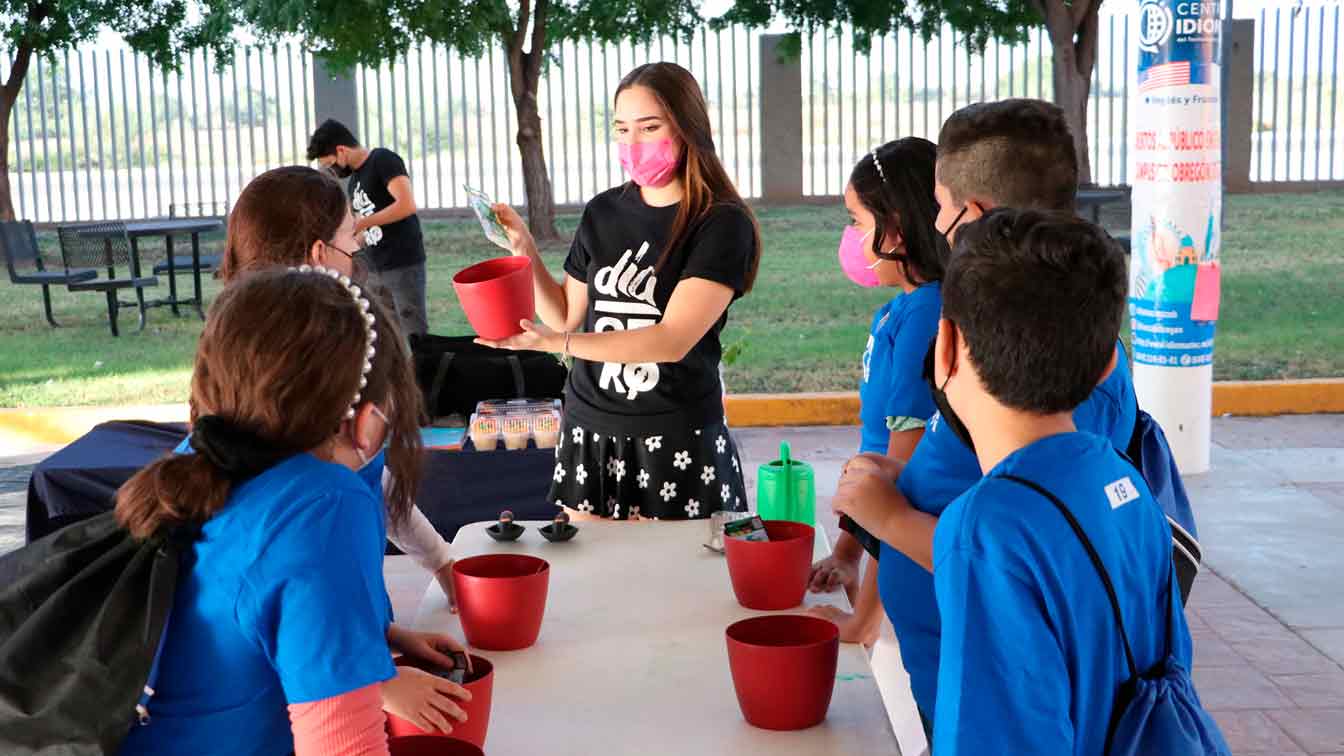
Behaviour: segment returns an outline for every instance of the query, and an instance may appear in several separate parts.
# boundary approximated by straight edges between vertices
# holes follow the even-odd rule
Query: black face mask
[[[333,175],[340,179],[345,179],[350,177],[353,173],[353,169],[348,166],[332,163],[329,167],[329,169]]]
[[[936,383],[934,367],[936,343],[936,339],[929,347],[924,361],[923,372],[923,377],[930,389],[935,406],[939,413],[942,422],[946,423],[958,439],[974,452],[975,447],[969,431],[950,404],[944,390],[947,380],[941,388]],[[949,372],[948,380],[952,377]]]
[[[969,205],[964,205],[946,230],[938,229],[935,224],[935,229],[947,242],[950,248],[952,243],[948,235],[953,231],[969,209]]]

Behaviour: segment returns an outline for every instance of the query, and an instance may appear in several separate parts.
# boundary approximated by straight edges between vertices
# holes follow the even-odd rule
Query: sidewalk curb
[[[1238,381],[1218,382],[1213,385],[1213,415],[1266,416],[1291,414],[1344,413],[1344,378],[1276,381]],[[835,392],[831,393],[768,394],[729,395],[726,402],[730,426],[741,427],[831,425],[856,425],[859,421],[859,401],[857,392]]]
[[[186,404],[147,405],[0,409],[0,457],[16,456],[60,447],[70,443],[86,433],[96,425],[115,420],[145,420],[155,422],[186,422],[190,413]]]
[[[135,419],[159,422],[186,422],[189,408],[184,404],[108,407],[71,407],[16,409],[0,409],[0,456],[12,456],[67,444],[86,433],[97,424],[114,420]],[[1213,390],[1213,415],[1262,416],[1286,414],[1344,413],[1344,378],[1279,381],[1232,381],[1215,383]],[[857,392],[762,394],[729,395],[726,401],[729,423],[736,427],[814,426],[842,426],[858,424],[859,402]]]

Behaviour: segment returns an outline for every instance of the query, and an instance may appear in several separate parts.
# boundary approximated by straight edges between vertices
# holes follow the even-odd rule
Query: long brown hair
[[[420,399],[402,336],[394,319],[375,301],[370,302],[377,335],[366,387],[359,388],[366,341],[364,315],[343,285],[323,274],[273,270],[245,276],[224,289],[213,304],[196,352],[190,402],[192,423],[205,416],[217,418],[284,456],[310,451],[325,458],[357,391],[362,403],[374,403],[390,420],[387,460],[394,482],[385,499],[390,518],[399,524],[409,512],[421,479]],[[117,519],[137,537],[146,538],[178,525],[202,523],[227,504],[232,478],[205,454],[188,454],[160,459],[135,475],[117,492]]]
[[[678,251],[696,224],[704,219],[714,205],[730,205],[743,209],[753,226],[754,246],[746,278],[745,291],[751,291],[758,272],[762,248],[759,227],[754,214],[742,199],[718,157],[713,139],[708,108],[699,84],[688,70],[674,63],[660,62],[638,66],[624,77],[616,90],[616,97],[630,87],[641,86],[649,89],[667,114],[672,130],[686,146],[677,170],[684,192],[668,238],[666,253],[660,257],[658,268]]]
[[[239,195],[229,215],[224,252],[218,276],[226,282],[242,273],[277,266],[297,266],[309,262],[309,252],[314,242],[331,240],[349,213],[349,203],[340,185],[329,176],[306,166],[284,166],[264,172],[249,182]]]

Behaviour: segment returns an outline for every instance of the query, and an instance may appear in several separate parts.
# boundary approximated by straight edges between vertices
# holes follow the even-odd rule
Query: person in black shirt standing
[[[358,233],[362,235],[373,282],[384,287],[391,296],[404,334],[425,334],[428,330],[427,319],[425,249],[412,186],[403,159],[395,153],[383,148],[367,149],[361,146],[349,129],[337,121],[328,119],[311,136],[307,151],[308,161],[316,160],[340,179],[349,179],[348,190]]]
[[[616,89],[614,127],[623,166],[632,180],[595,197],[587,205],[565,264],[563,282],[555,280],[542,263],[535,242],[517,212],[504,204],[494,207],[510,236],[514,253],[532,259],[539,323],[524,322],[524,333],[490,346],[560,352],[573,357],[550,500],[579,513],[617,519],[701,519],[718,510],[744,510],[747,501],[740,459],[725,425],[719,371],[722,332],[730,305],[751,290],[759,265],[762,244],[755,218],[738,194],[716,154],[704,97],[692,74],[673,63],[656,63],[635,68]]]

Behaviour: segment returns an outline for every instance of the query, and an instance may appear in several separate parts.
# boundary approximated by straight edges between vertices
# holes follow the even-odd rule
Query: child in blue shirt
[[[886,286],[901,291],[875,312],[863,358],[860,388],[861,452],[907,459],[913,451],[935,406],[921,373],[923,358],[936,332],[941,306],[939,286],[946,257],[946,244],[933,225],[938,208],[933,196],[936,145],[924,139],[911,137],[883,144],[857,162],[843,196],[851,223],[845,228],[839,250],[840,265],[852,282],[865,287]],[[813,567],[812,588],[823,592],[845,583],[856,611],[852,614],[827,605],[812,611],[837,623],[842,641],[870,643],[876,639],[881,619],[874,564],[870,564],[860,585],[842,578],[833,567],[859,558],[866,547],[876,559],[878,542],[849,521],[843,523],[851,532],[842,533],[836,547],[840,557],[821,560]]]
[[[471,697],[463,688],[430,673],[398,674],[389,646],[449,668],[460,644],[446,636],[406,631],[393,625],[382,572],[384,500],[356,474],[386,445],[389,463],[405,474],[386,500],[387,519],[400,523],[410,512],[419,478],[418,397],[402,337],[384,310],[338,273],[319,268],[259,273],[228,286],[217,298],[198,346],[192,385],[192,454],[170,456],[138,472],[117,494],[116,517],[133,535],[144,538],[181,525],[199,532],[176,589],[145,716],[126,737],[121,754],[261,755],[332,753],[337,742],[356,754],[385,750],[384,705],[422,725],[446,730],[465,717],[455,700]]]
[[[1129,677],[1122,639],[1101,580],[1066,519],[1047,498],[1006,476],[1017,476],[1050,491],[1066,505],[1095,546],[1115,587],[1137,669],[1147,670],[1166,658],[1167,616],[1171,617],[1172,657],[1188,670],[1192,646],[1172,577],[1170,528],[1138,471],[1104,438],[1076,429],[1074,410],[1093,393],[1100,377],[1112,366],[1126,295],[1125,258],[1105,232],[1083,220],[1028,211],[996,210],[960,231],[944,285],[944,315],[934,353],[933,374],[944,421],[974,449],[984,478],[946,507],[937,522],[932,558],[941,633],[933,752],[941,756],[969,753],[1053,753],[1098,756],[1103,753],[1118,689]],[[872,505],[838,495],[836,508],[870,520]]]
[[[883,607],[894,628],[915,700],[929,736],[935,714],[941,629],[932,573],[933,532],[944,509],[983,476],[973,450],[955,424],[940,415],[935,415],[909,462],[905,466],[875,455],[865,455],[848,462],[847,470],[880,472],[859,495],[882,503],[879,523],[861,523],[882,540],[878,585]],[[954,113],[941,129],[935,183],[939,206],[938,228],[954,244],[959,227],[998,207],[1032,208],[1072,216],[1077,183],[1077,167],[1073,141],[1062,111],[1056,105],[1036,100],[1016,99],[970,105]],[[1076,427],[1109,440],[1117,448],[1125,449],[1133,431],[1138,406],[1121,345],[1116,340],[1111,368],[1073,413]],[[1069,313],[1054,313],[1058,319],[1072,318]]]

